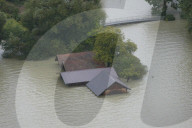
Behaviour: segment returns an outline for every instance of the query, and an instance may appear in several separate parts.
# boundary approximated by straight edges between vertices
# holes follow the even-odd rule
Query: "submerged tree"
[[[167,14],[167,7],[168,9],[167,4],[170,3],[171,3],[171,7],[175,8],[176,9],[177,8],[178,0],[146,0],[151,6],[152,4],[152,13],[155,14],[161,14],[161,16],[166,16]]]
[[[129,80],[130,79],[138,79],[143,77],[143,76],[146,72],[146,66],[142,65],[139,59],[135,56],[131,54],[123,54],[125,55],[118,56],[115,58],[113,64],[114,64],[114,68],[115,68],[119,76],[123,78],[127,79],[128,82]]]
[[[3,49],[4,49],[4,53],[3,56],[6,57],[25,57],[25,55],[29,49],[28,47],[32,44],[29,42],[34,41],[30,38],[32,37],[28,35],[28,30],[18,22],[16,20],[12,19],[8,19],[4,26],[3,27],[3,33],[2,35],[4,40],[1,44]]]
[[[114,66],[119,76],[127,79],[127,82],[130,79],[138,79],[142,77],[146,72],[146,67],[142,65],[139,59],[132,54],[137,50],[137,45],[130,41],[131,40],[124,41],[124,37],[120,30],[111,27],[107,27],[102,30],[96,35],[95,40],[94,46],[95,58],[99,61],[106,63],[108,67]]]

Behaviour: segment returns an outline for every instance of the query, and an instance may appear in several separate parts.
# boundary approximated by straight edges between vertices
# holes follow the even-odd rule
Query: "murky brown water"
[[[102,128],[115,128],[119,127],[126,128],[148,128],[150,127],[172,125],[170,128],[191,128],[192,122],[191,120],[186,120],[191,117],[191,93],[191,78],[192,74],[191,70],[192,54],[192,41],[185,28],[185,21],[175,21],[173,22],[154,22],[120,26],[119,27],[125,35],[126,39],[130,39],[138,45],[138,51],[134,54],[138,56],[143,64],[147,65],[150,70],[148,81],[148,73],[142,80],[136,81],[130,81],[128,84],[132,89],[130,93],[126,94],[109,96],[98,98],[90,91],[85,87],[66,87],[59,78],[60,68],[53,58],[42,61],[27,61],[25,62],[12,59],[0,59],[0,127],[5,128],[19,127],[24,128],[64,128],[69,127]],[[124,14],[121,10],[113,9],[107,10],[109,18],[115,16],[114,18],[125,15],[129,12],[129,7],[126,3]],[[137,11],[148,14],[149,12],[148,5],[143,2],[143,7],[145,11]],[[128,4],[132,1],[127,0]],[[143,1],[139,0],[135,3]]]
[[[17,84],[18,79],[20,71],[22,67],[23,61],[14,60],[10,59],[2,59],[2,57],[0,57],[0,127],[4,128],[8,128],[12,127],[19,128],[19,126],[16,115],[15,102],[15,96]],[[1,53],[4,51],[0,50],[0,54]]]
[[[165,126],[180,123],[189,119],[192,117],[192,40],[191,36],[187,33],[186,28],[186,22],[181,20],[173,22],[162,22],[160,25],[153,57],[152,64],[150,70],[150,74],[148,80],[145,98],[142,111],[142,118],[144,122],[150,124],[154,126]]]

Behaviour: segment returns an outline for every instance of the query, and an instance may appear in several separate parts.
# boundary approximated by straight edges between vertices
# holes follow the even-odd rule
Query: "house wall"
[[[116,94],[125,93],[127,92],[127,88],[124,87],[117,83],[114,83],[113,85],[106,90],[105,91],[103,94],[106,95]]]
[[[83,82],[79,83],[67,84],[69,86],[84,86],[89,82]]]

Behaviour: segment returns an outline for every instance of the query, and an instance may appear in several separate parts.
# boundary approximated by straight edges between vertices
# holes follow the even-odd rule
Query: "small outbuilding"
[[[115,73],[110,69],[106,69],[104,70],[100,73],[93,79],[88,83],[85,85],[97,96],[104,95],[117,94],[122,93],[126,93],[128,89],[129,90],[131,89],[127,87],[124,83],[120,81],[116,73]]]

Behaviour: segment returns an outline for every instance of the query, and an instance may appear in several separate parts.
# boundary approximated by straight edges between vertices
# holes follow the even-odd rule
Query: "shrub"
[[[164,19],[166,21],[174,21],[175,19],[174,15],[170,14],[169,14],[165,16]]]

